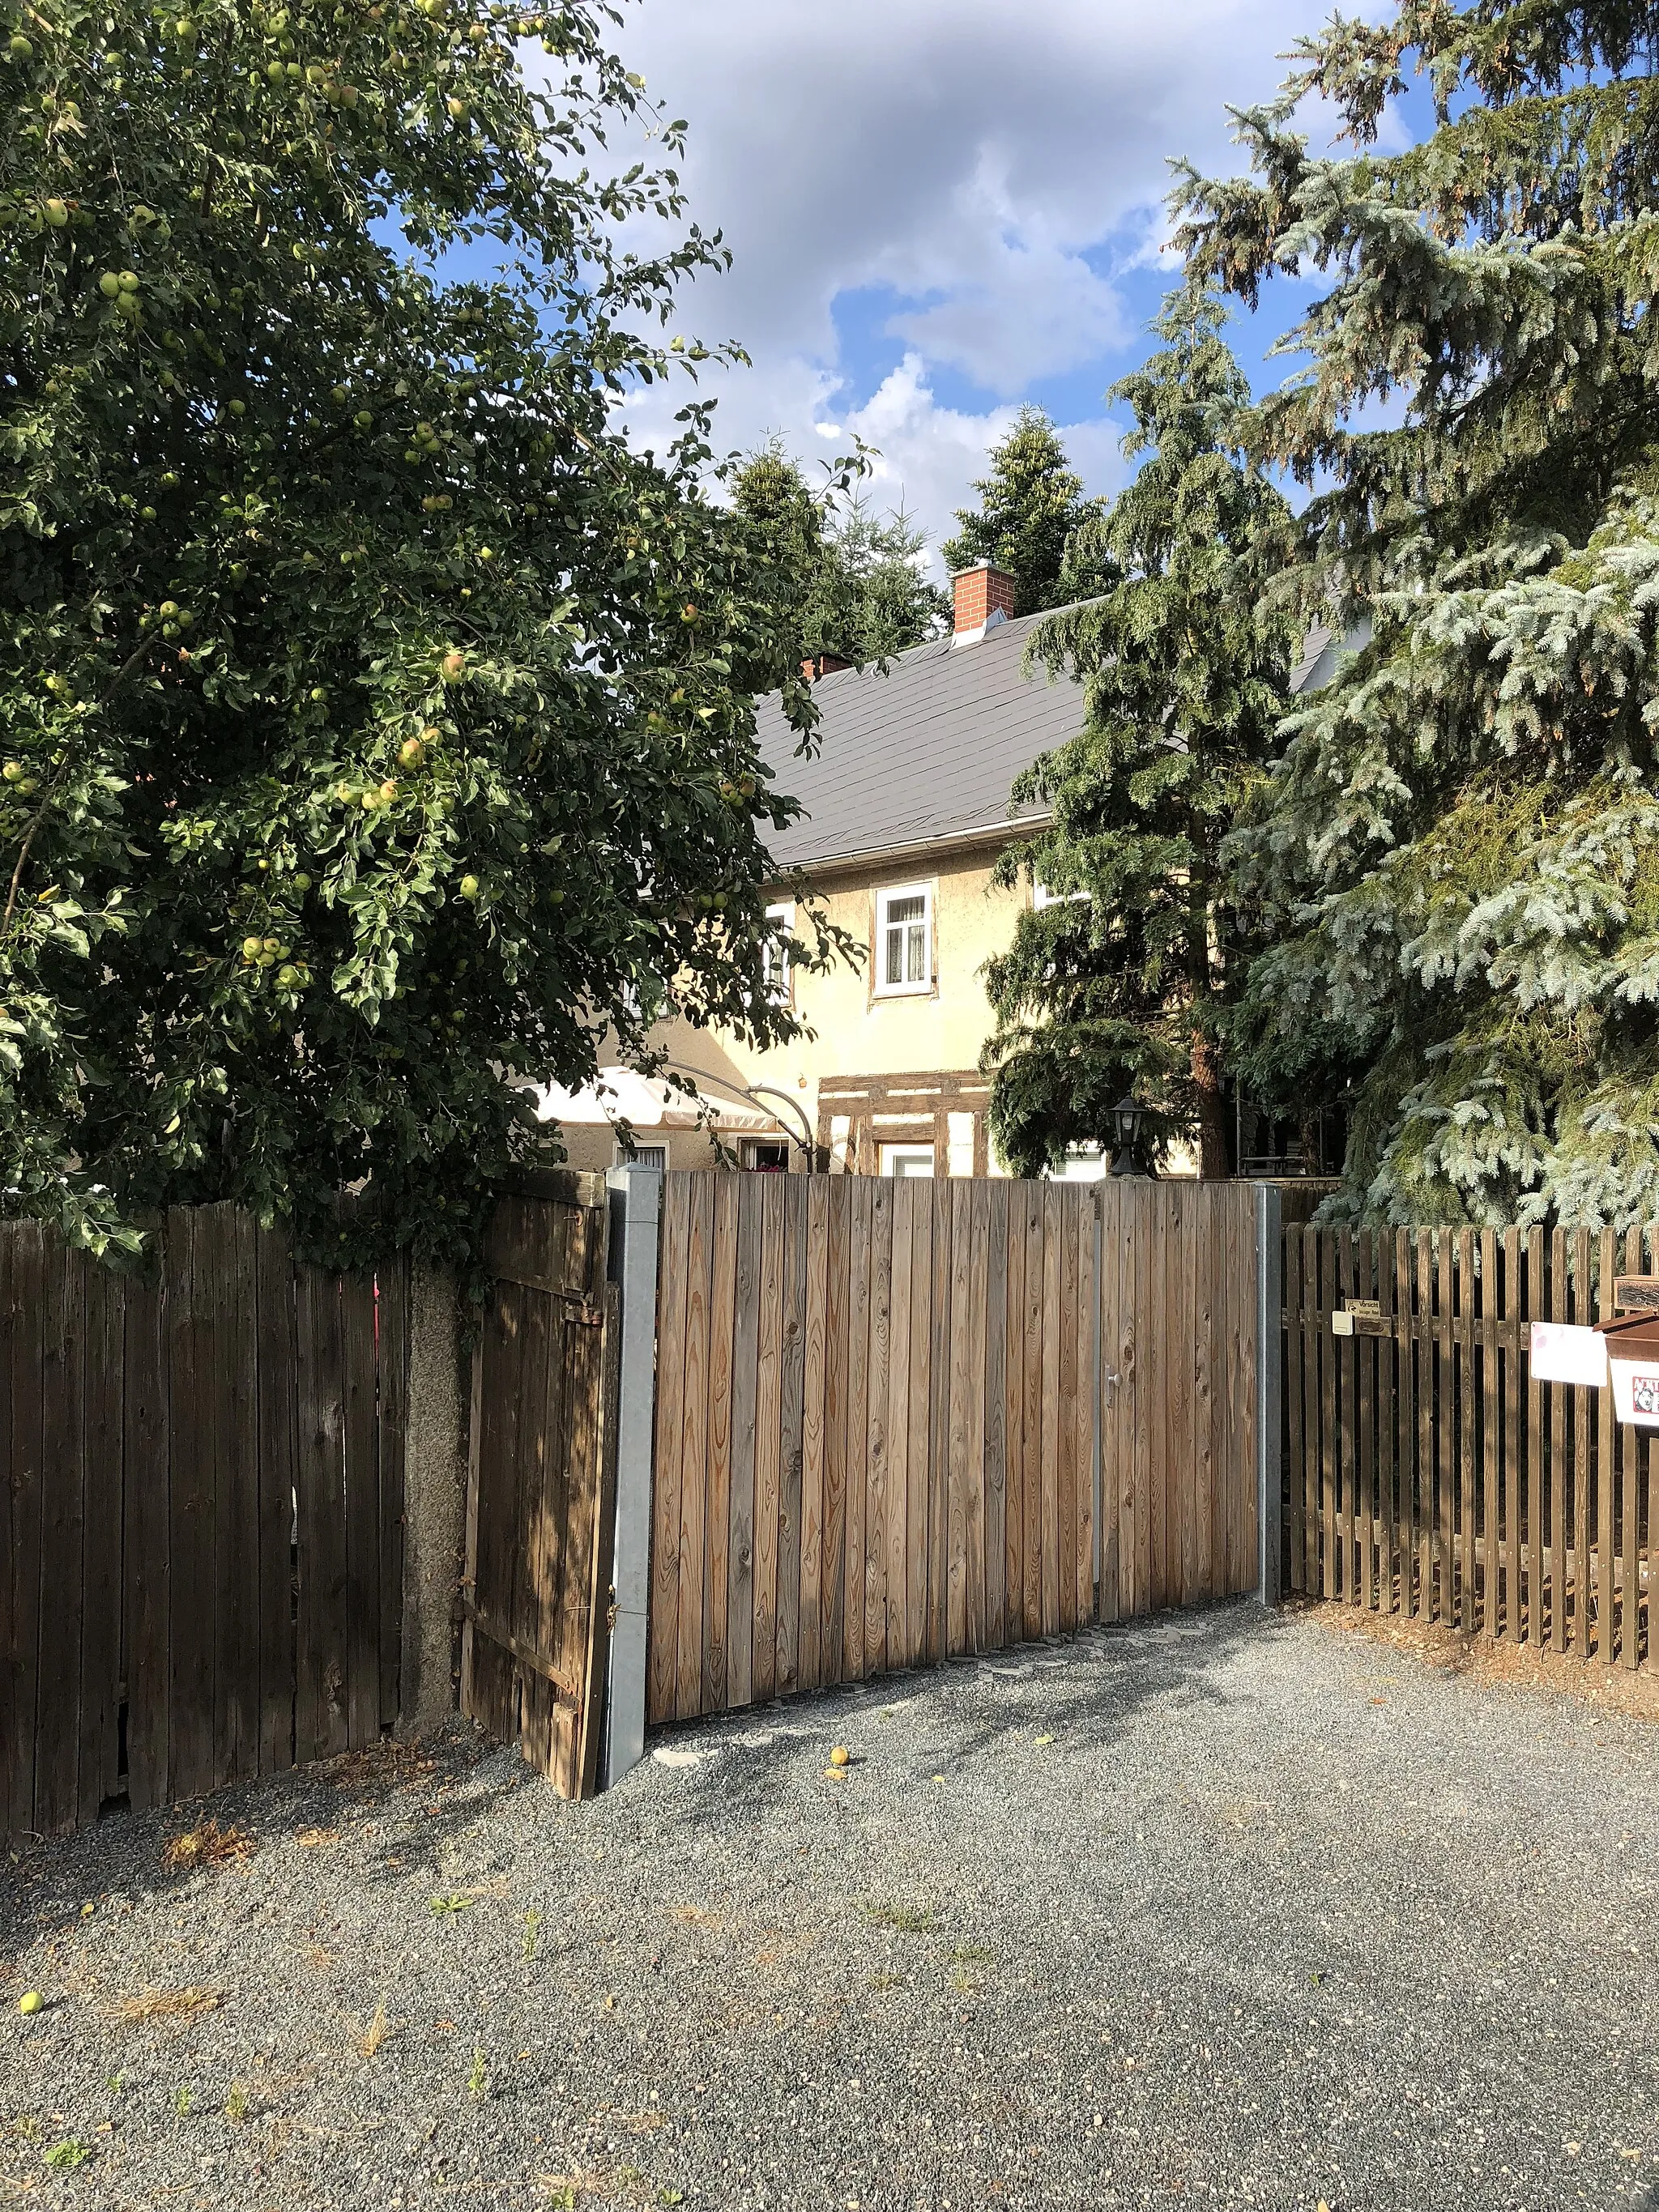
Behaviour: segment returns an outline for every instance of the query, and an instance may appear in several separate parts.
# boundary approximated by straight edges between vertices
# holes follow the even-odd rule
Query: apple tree
[[[0,1211],[46,1216],[94,1249],[137,1249],[149,1209],[232,1198],[347,1258],[393,1247],[465,1261],[501,1180],[549,1145],[509,1076],[586,1080],[608,1024],[644,1066],[657,1012],[781,1038],[791,1024],[764,984],[765,834],[793,812],[756,748],[754,699],[777,686],[805,743],[813,708],[764,583],[782,556],[759,521],[710,496],[709,409],[690,386],[668,451],[643,453],[621,434],[621,403],[707,356],[657,337],[679,280],[726,257],[686,216],[673,167],[683,126],[657,118],[609,42],[617,18],[587,0],[536,13],[490,0],[3,1],[0,37]],[[657,166],[606,155],[619,132],[651,137]],[[341,1187],[363,1191],[347,1231],[335,1217]]]

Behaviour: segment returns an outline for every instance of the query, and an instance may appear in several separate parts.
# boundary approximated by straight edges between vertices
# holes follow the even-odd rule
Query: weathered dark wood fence
[[[1456,1230],[1348,1232],[1307,1228],[1286,1231],[1284,1246],[1287,1586],[1313,1595],[1630,1667],[1655,1661],[1650,1607],[1652,1550],[1659,1500],[1659,1432],[1617,1424],[1611,1390],[1538,1382],[1526,1357],[1532,1320],[1591,1324],[1612,1314],[1613,1279],[1659,1266],[1656,1231],[1607,1233]],[[1331,1316],[1350,1300],[1376,1303],[1378,1315],[1357,1314],[1352,1335],[1334,1335]]]
[[[159,1228],[155,1270],[146,1278],[113,1274],[33,1222],[0,1225],[0,1834],[52,1834],[88,1824],[112,1798],[144,1808],[373,1741],[398,1715],[409,1293],[404,1271],[343,1279],[296,1261],[287,1239],[227,1205],[168,1212]]]
[[[757,1177],[677,1172],[665,1177],[660,1255],[647,1716],[654,1722],[692,1715],[1257,1586],[1255,1194],[1248,1186]]]

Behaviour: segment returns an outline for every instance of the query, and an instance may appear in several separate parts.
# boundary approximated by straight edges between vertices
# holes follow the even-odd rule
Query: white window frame
[[[781,1006],[793,1005],[793,966],[787,947],[778,944],[775,937],[769,935],[763,948],[763,969],[767,991],[771,1003]],[[793,935],[795,921],[795,908],[793,902],[781,902],[767,906],[764,917],[769,923],[780,922],[786,932]]]
[[[932,883],[915,883],[882,889],[876,893],[875,953],[873,996],[883,999],[932,994],[934,988],[934,890]],[[906,979],[894,984],[886,980],[889,927],[908,932],[920,927],[922,936],[924,975],[921,980]],[[887,917],[891,906],[895,902],[919,898],[923,902],[921,920],[890,925]]]
[[[614,1164],[619,1167],[635,1165],[665,1171],[670,1164],[667,1143],[653,1144],[637,1144],[630,1155],[619,1138],[615,1142],[613,1152]]]
[[[901,1177],[903,1163],[925,1159],[927,1164],[926,1174],[928,1179],[935,1177],[937,1167],[935,1147],[930,1144],[902,1143],[899,1144],[883,1144],[880,1147],[880,1170],[883,1177],[895,1179]]]
[[[1040,911],[1055,904],[1089,902],[1091,895],[1087,890],[1075,890],[1070,893],[1062,894],[1053,891],[1039,878],[1033,878],[1031,902],[1033,911]]]

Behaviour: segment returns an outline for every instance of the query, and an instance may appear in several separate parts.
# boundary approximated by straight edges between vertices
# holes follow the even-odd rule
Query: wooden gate
[[[125,1798],[137,1810],[376,1741],[398,1718],[409,1271],[393,1261],[376,1277],[340,1277],[297,1259],[286,1234],[227,1204],[169,1210],[157,1224],[150,1272],[118,1275],[36,1221],[0,1224],[0,1837],[59,1834],[94,1824],[103,1804]]]
[[[615,1400],[618,1333],[615,1289],[607,1283],[607,1210],[603,1177],[551,1171],[499,1206],[489,1236],[486,1261],[495,1279],[474,1353],[463,1598],[462,1711],[501,1740],[518,1740],[524,1755],[568,1798],[587,1796],[594,1789],[607,1643],[614,1497]]]
[[[1249,1186],[766,1177],[696,1171],[667,1175],[663,1192],[647,1717],[661,1723],[1257,1587],[1257,1277],[1254,1190]]]

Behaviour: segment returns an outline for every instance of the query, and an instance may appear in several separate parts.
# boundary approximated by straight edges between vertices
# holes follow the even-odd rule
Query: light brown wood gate
[[[1248,1186],[762,1177],[695,1170],[665,1177],[661,1229],[647,1718],[661,1723],[1257,1587],[1257,1272],[1254,1191]]]
[[[495,1280],[474,1352],[467,1506],[461,1710],[500,1739],[518,1741],[525,1756],[568,1798],[590,1795],[595,1782],[607,1638],[614,1495],[615,1389],[618,1330],[614,1291],[607,1283],[607,1210],[602,1177],[551,1172],[537,1176],[532,1193],[502,1200],[490,1231],[486,1261]]]

